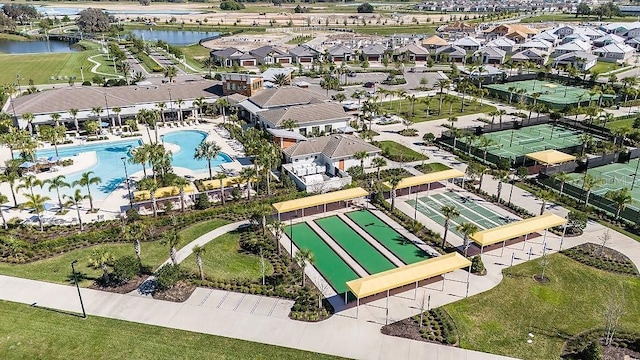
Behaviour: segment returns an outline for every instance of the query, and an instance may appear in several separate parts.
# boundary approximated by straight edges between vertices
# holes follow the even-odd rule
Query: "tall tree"
[[[58,201],[61,212],[64,208],[64,207],[60,193],[60,188],[70,187],[70,184],[65,181],[66,177],[63,175],[59,175],[51,179],[45,181],[45,183],[48,183],[49,185],[48,189],[50,192],[55,189],[57,196]]]
[[[21,205],[21,208],[26,209],[32,209],[36,213],[39,223],[40,231],[44,231],[44,226],[42,216],[42,214],[45,210],[45,203],[51,199],[47,196],[43,196],[39,194],[25,194],[27,201]]]
[[[7,230],[8,228],[8,224],[5,217],[4,213],[4,209],[1,206],[9,201],[8,197],[3,194],[0,194],[0,217],[2,218],[3,224],[4,229]]]
[[[101,178],[94,176],[94,171],[89,171],[82,174],[80,179],[73,182],[72,186],[81,186],[86,187],[88,196],[90,203],[90,211],[92,212],[94,211],[92,194],[91,193],[91,185],[97,185],[102,182]]]
[[[460,214],[457,210],[455,206],[451,205],[445,205],[440,208],[440,212],[445,216],[444,231],[442,246],[444,249],[446,246],[446,240],[448,233],[451,219],[459,216]]]
[[[634,202],[634,200],[631,191],[627,187],[616,190],[612,190],[605,193],[605,198],[613,202],[616,206],[616,211],[615,218],[619,219],[621,211],[623,211],[626,207]]]
[[[203,264],[202,257],[206,252],[206,248],[202,246],[196,245],[192,248],[192,251],[195,256],[197,265],[199,270],[201,280],[205,280],[203,269]]]
[[[470,236],[477,232],[479,229],[475,224],[468,222],[464,222],[459,224],[455,229],[463,235],[463,241],[464,255],[466,258],[468,251],[469,246],[470,248]]]
[[[177,68],[174,66],[168,66],[164,68],[163,73],[164,77],[168,78],[169,79],[169,83],[172,83],[174,77],[175,78],[177,75]]]
[[[315,262],[314,256],[311,250],[307,248],[301,248],[295,253],[294,259],[296,263],[301,269],[302,283],[302,287],[306,286],[305,285],[305,270],[307,265]]]
[[[65,206],[69,206],[73,205],[75,208],[77,213],[80,230],[81,231],[85,230],[84,229],[80,208],[82,201],[89,198],[88,195],[83,194],[80,189],[76,189],[72,196],[64,195],[64,198],[67,199]]]
[[[604,180],[597,178],[593,177],[591,174],[585,173],[585,175],[583,179],[583,188],[586,192],[585,199],[585,207],[589,206],[588,205],[589,198],[592,190],[597,187],[601,186],[604,184]]]
[[[209,179],[213,179],[212,167],[212,163],[211,165],[212,160],[216,158],[220,154],[221,148],[218,144],[213,141],[207,141],[203,141],[196,147],[194,157],[197,160],[206,160],[208,163]]]

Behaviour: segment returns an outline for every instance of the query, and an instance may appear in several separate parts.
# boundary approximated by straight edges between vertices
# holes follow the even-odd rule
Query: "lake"
[[[144,38],[145,41],[154,41],[161,40],[172,45],[182,46],[196,44],[202,39],[221,35],[218,32],[202,31],[166,30],[132,30],[131,32],[137,37]]]
[[[0,39],[0,53],[9,54],[47,53],[58,53],[71,52],[76,51],[71,48],[69,43],[61,41],[50,40],[48,41],[44,40],[32,41],[19,41],[4,39]]]

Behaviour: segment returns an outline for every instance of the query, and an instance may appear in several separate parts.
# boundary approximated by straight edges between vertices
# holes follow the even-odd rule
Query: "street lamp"
[[[290,219],[290,253],[292,260],[293,258],[293,228],[292,221],[294,216],[293,215]]]
[[[121,159],[123,163],[125,174],[125,180],[127,187],[129,200],[130,208],[133,208],[132,197],[130,185],[128,175],[127,167],[126,165],[127,157],[121,157]]]
[[[161,140],[162,142],[163,147],[164,145],[164,135],[160,135]]]
[[[82,299],[81,294],[78,283],[77,274],[75,270],[74,264],[78,262],[77,258],[76,260],[72,261],[71,263],[72,271],[74,279],[78,294],[82,310],[83,318],[87,318],[86,314]]]

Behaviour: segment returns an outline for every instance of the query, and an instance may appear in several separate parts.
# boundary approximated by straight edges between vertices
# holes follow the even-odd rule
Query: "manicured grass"
[[[0,338],[0,359],[67,359],[71,358],[102,359],[268,359],[330,359],[335,357],[310,352],[223,337],[99,317],[93,316],[84,319],[26,305],[3,301],[0,304],[0,332],[5,335]]]
[[[243,279],[256,280],[261,278],[261,272],[260,257],[241,253],[238,242],[240,235],[236,232],[231,232],[223,235],[211,241],[205,245],[206,253],[202,256],[203,266],[203,270],[206,276],[218,279]],[[186,269],[196,273],[199,271],[195,260],[195,256],[192,254],[180,264]],[[270,275],[273,271],[271,264],[265,258],[266,266],[266,275]]]
[[[410,100],[406,99],[389,101],[380,104],[380,111],[383,112],[387,111],[393,113],[397,113],[401,116],[410,118],[414,122],[419,122],[428,121],[446,118],[479,113],[488,113],[496,110],[495,106],[484,104],[480,107],[480,100],[476,99],[477,102],[472,103],[470,96],[465,97],[465,104],[464,111],[461,113],[461,97],[456,97],[452,103],[447,103],[443,101],[442,109],[440,114],[438,114],[439,102],[439,95],[431,97],[419,98],[415,101],[413,108]],[[427,117],[427,108],[430,114]]]
[[[441,163],[428,163],[426,164],[422,164],[415,167],[415,168],[421,172],[426,174],[436,172],[442,171],[451,169],[447,166]]]
[[[57,83],[66,83],[69,77],[76,77],[76,83],[81,82],[81,77],[80,68],[83,67],[86,80],[90,80],[93,75],[89,71],[95,65],[88,61],[87,58],[100,53],[97,47],[88,42],[83,42],[81,44],[90,46],[90,49],[82,51],[66,53],[32,54],[0,54],[0,84],[10,83],[15,81],[16,74],[20,74],[21,78],[24,79],[23,86],[27,84],[28,79],[32,79],[36,84]]]
[[[481,351],[527,359],[555,359],[559,358],[563,341],[557,334],[564,334],[571,336],[586,330],[604,325],[603,312],[612,292],[624,292],[625,310],[619,324],[621,328],[636,332],[640,331],[640,278],[618,275],[595,269],[579,263],[559,254],[550,255],[550,263],[545,271],[545,276],[551,279],[549,283],[541,284],[532,278],[542,271],[538,261],[532,261],[504,270],[505,277],[498,286],[488,291],[444,306],[454,320],[460,333],[462,347]],[[531,344],[526,343],[530,332],[535,335]]]
[[[180,239],[179,248],[207,233],[229,223],[229,221],[222,219],[213,219],[213,220],[197,223],[190,226],[184,229],[179,232]]]
[[[384,25],[371,25],[367,24],[367,26],[350,27],[357,33],[379,35],[383,36],[386,35],[391,35],[401,33],[407,34],[410,33],[418,33],[427,35],[434,34],[437,26],[427,25],[417,25],[413,24],[397,25],[392,24]]]
[[[425,160],[429,159],[428,157],[409,148],[403,145],[393,141],[387,140],[384,141],[376,142],[376,146],[380,147],[382,149],[383,155],[393,161],[406,162]]]
[[[624,128],[632,128],[634,121],[634,119],[626,119],[622,120],[619,120],[608,122],[606,127],[613,130],[613,129]]]
[[[212,50],[198,44],[192,44],[194,45],[185,46],[181,47],[181,49],[185,55],[185,57],[187,57],[199,59],[205,58],[210,56],[210,51]]]
[[[576,17],[575,14],[559,14],[547,14],[525,18],[520,21],[522,23],[554,22],[588,22],[593,21],[616,22],[626,22],[633,21],[634,17],[614,17],[611,19],[606,18],[606,19],[599,20],[596,16]]]
[[[28,38],[21,35],[5,33],[0,33],[0,39],[3,39],[17,41],[30,41],[32,40]]]
[[[615,63],[611,63],[600,61],[599,61],[590,69],[588,69],[592,72],[596,72],[600,74],[615,70],[620,69],[620,66]]]

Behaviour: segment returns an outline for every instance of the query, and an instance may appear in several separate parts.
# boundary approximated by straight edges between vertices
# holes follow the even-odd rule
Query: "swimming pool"
[[[80,153],[95,151],[97,162],[91,167],[78,172],[66,175],[66,182],[71,183],[81,178],[83,172],[93,171],[95,176],[101,178],[102,183],[91,186],[92,195],[95,201],[103,200],[123,182],[125,177],[122,157],[130,158],[130,150],[140,145],[143,141],[135,139],[114,142],[65,147],[60,146],[58,151],[60,158],[72,157]],[[207,161],[200,161],[192,159],[196,146],[206,138],[207,134],[201,131],[187,130],[183,130],[165,134],[163,138],[166,143],[172,143],[177,145],[181,148],[173,154],[172,166],[181,167],[197,172],[204,172],[208,171]],[[212,166],[215,167],[233,161],[227,154],[223,153],[212,161]],[[129,175],[142,170],[142,165],[132,164],[127,161],[127,168]],[[36,152],[37,158],[55,156],[55,149]],[[45,188],[41,192],[55,199],[55,190],[50,193]],[[72,194],[72,189],[62,189],[60,194]]]

